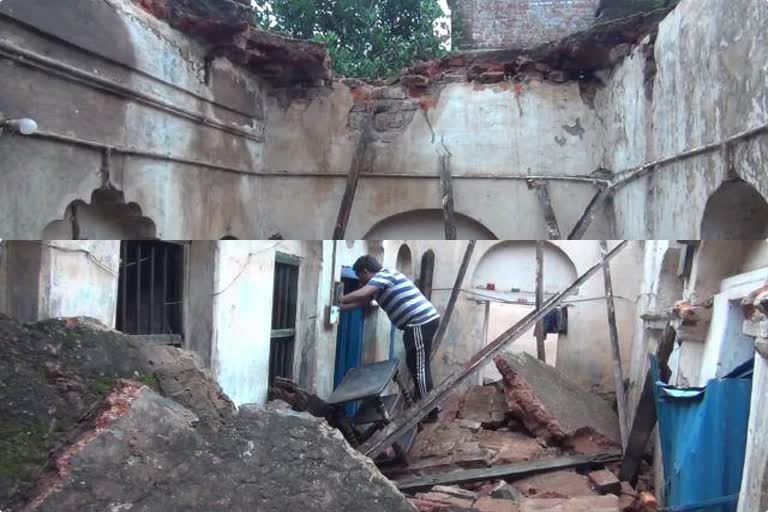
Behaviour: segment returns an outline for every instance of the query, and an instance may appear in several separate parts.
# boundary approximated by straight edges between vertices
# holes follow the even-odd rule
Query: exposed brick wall
[[[555,40],[590,27],[594,21],[599,0],[453,0],[454,25],[461,25],[461,49],[509,48],[522,48],[531,47],[551,40]]]

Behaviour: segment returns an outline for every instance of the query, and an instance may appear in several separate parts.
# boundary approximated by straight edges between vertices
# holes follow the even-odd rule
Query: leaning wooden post
[[[444,337],[455,307],[459,295],[461,291],[466,273],[476,244],[476,240],[470,240],[468,244],[455,281],[448,303],[444,312],[437,330],[433,339],[431,357],[434,357]]]
[[[537,310],[541,308],[543,301],[543,248],[544,240],[536,240],[536,275],[535,306]],[[539,360],[546,362],[545,342],[546,334],[544,331],[544,323],[541,321],[536,324],[535,333],[537,345],[537,355]]]
[[[623,450],[626,450],[628,436],[627,427],[626,394],[624,388],[624,381],[616,320],[614,297],[610,269],[610,264],[606,257],[608,253],[608,246],[606,240],[601,240],[600,244],[605,287],[610,342],[613,359],[613,370],[622,445]]]
[[[351,165],[347,179],[345,191],[341,203],[333,233],[333,240],[340,240],[344,239],[360,176],[364,168],[369,164],[370,160],[368,153],[370,138],[371,127],[373,122],[373,115],[370,111],[365,119],[362,130]]]
[[[439,172],[441,188],[441,205],[443,212],[445,228],[445,240],[457,240],[457,232],[455,218],[453,193],[452,172],[450,166],[450,156],[442,154],[439,158]]]

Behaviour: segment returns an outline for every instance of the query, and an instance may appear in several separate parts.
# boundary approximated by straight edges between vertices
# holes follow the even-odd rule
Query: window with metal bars
[[[183,299],[184,249],[181,244],[156,241],[121,241],[121,259],[118,294],[117,329],[130,335],[171,334],[183,335]]]
[[[293,378],[293,367],[296,332],[296,319],[298,292],[298,283],[299,271],[298,260],[278,253],[276,260],[273,296],[272,323],[269,374],[270,383],[274,381],[274,377]]]

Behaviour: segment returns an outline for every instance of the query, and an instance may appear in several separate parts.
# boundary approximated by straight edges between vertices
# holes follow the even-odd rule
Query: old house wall
[[[563,372],[584,385],[606,391],[613,390],[612,372],[613,362],[611,355],[602,274],[599,273],[580,288],[577,294],[570,298],[568,334],[558,336],[556,364]],[[472,278],[484,256],[497,244],[513,244],[517,242],[479,241],[469,266],[465,283],[465,292],[460,297],[443,344],[433,363],[433,370],[438,382],[459,369],[485,344],[485,302],[479,294],[489,294],[487,290],[472,290]],[[624,367],[628,369],[634,329],[635,305],[639,291],[639,284],[635,277],[641,259],[642,249],[639,242],[633,242],[612,262],[612,271],[620,342]],[[433,301],[441,311],[445,308],[467,242],[434,242],[436,259]],[[552,241],[551,243],[569,259],[577,276],[599,261],[600,254],[598,241]],[[520,289],[530,288],[531,277],[529,267],[535,264],[535,246],[531,242],[526,250],[520,251],[518,260],[510,259],[505,270],[497,274],[496,281],[517,281],[523,284]],[[550,291],[559,292],[562,279]],[[528,289],[525,295],[532,299],[532,290]],[[546,261],[543,275],[547,276]],[[455,262],[446,266],[445,261]],[[489,280],[485,274],[481,280]]]
[[[519,48],[527,48],[577,32],[588,29],[594,22],[599,0],[482,0],[478,1],[454,0],[451,2],[452,14],[452,29],[460,34],[460,48],[465,49],[498,48],[510,47]]]
[[[5,118],[29,117],[36,121],[41,133],[32,137],[0,136],[0,152],[5,156],[0,164],[0,200],[13,214],[1,218],[0,229],[9,239],[40,239],[49,223],[63,218],[71,203],[90,204],[92,192],[108,183],[124,192],[124,204],[111,205],[113,217],[147,217],[155,224],[157,238],[218,239],[230,230],[242,231],[258,222],[247,205],[256,200],[248,176],[262,168],[262,81],[222,58],[215,59],[206,73],[206,49],[127,0],[79,0],[65,4],[40,0],[8,0],[0,5],[3,53],[0,74],[0,111]],[[103,145],[123,149],[113,154],[107,166],[103,160]],[[89,230],[90,219],[84,218],[83,232],[109,233],[101,224]],[[119,222],[111,232],[125,232]]]
[[[606,167],[619,171],[724,139],[768,122],[768,46],[763,28],[768,20],[768,3],[749,0],[681,0],[678,6],[661,22],[654,46],[642,45],[612,71],[606,87],[597,94],[596,104],[606,127]],[[733,227],[743,226],[746,220],[764,211],[768,190],[765,168],[768,139],[764,133],[733,144],[730,158],[722,151],[712,151],[661,167],[623,187],[615,196],[617,236],[635,239],[702,238],[702,223],[709,200],[725,181],[738,177],[749,185],[761,201],[749,193],[750,187],[738,189],[729,204],[739,206],[717,214],[724,217],[735,216],[733,221],[723,218],[725,235],[716,238],[765,238],[764,227],[756,226],[748,236]]]

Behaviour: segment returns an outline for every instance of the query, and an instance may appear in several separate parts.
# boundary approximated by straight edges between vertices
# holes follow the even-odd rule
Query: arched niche
[[[401,239],[420,240],[445,240],[445,230],[442,210],[436,209],[423,209],[400,213],[382,220],[375,224],[363,238],[374,240]],[[458,239],[491,240],[497,240],[496,235],[479,222],[463,214],[457,213],[455,215]]]
[[[484,288],[489,284],[494,284],[496,292],[504,292],[517,291],[525,293],[533,293],[536,289],[535,281],[536,267],[536,241],[504,241],[493,246],[483,255],[474,271],[471,282],[473,288]],[[575,266],[569,257],[556,245],[549,243],[545,243],[543,253],[544,270],[543,275],[544,289],[546,293],[557,293],[571,284],[577,278],[577,272]]]
[[[429,299],[431,299],[433,284],[433,280],[435,261],[435,253],[430,249],[423,254],[421,260],[421,268],[419,278],[419,286],[423,294]]]
[[[226,236],[222,238],[220,239],[222,240],[239,240],[239,238],[232,236]]]
[[[62,219],[49,223],[43,231],[43,239],[54,240],[109,240],[120,239],[125,240],[156,239],[156,227],[154,222],[149,218],[143,215],[141,207],[135,202],[126,203],[123,192],[112,189],[99,189],[92,193],[91,202],[87,203],[81,200],[75,200],[66,208]]]
[[[707,201],[701,225],[700,240],[762,240],[768,238],[768,203],[754,187],[742,180],[734,180],[723,183],[710,197]]]
[[[412,252],[411,251],[407,244],[403,244],[398,251],[396,262],[396,269],[412,279],[414,276],[414,269]]]

